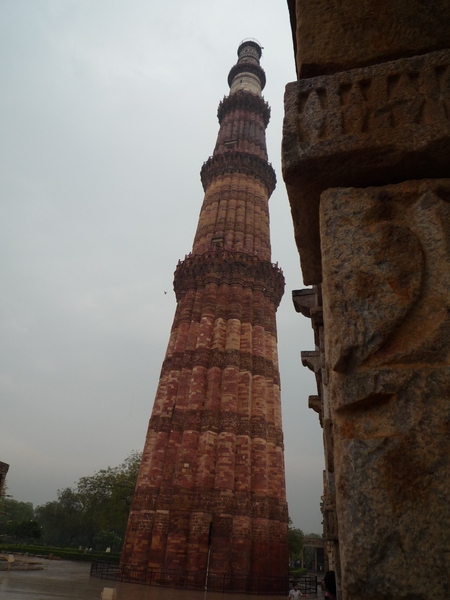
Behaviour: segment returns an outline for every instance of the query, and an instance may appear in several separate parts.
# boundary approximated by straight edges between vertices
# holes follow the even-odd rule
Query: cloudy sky
[[[57,490],[74,484],[80,477],[119,463],[131,452],[142,448],[174,312],[173,273],[178,260],[190,251],[203,195],[199,174],[203,162],[212,154],[218,130],[216,113],[219,101],[228,94],[227,75],[237,58],[236,50],[243,38],[254,37],[264,46],[262,65],[268,77],[264,95],[273,110],[267,133],[269,157],[277,173],[278,185],[270,200],[273,262],[279,262],[286,277],[286,291],[278,313],[278,322],[288,500],[293,523],[307,532],[321,532],[320,502],[323,462],[321,431],[316,414],[307,408],[307,395],[315,393],[314,377],[300,365],[300,350],[314,349],[310,322],[292,309],[291,291],[303,287],[286,192],[281,178],[280,155],[284,85],[296,78],[287,5],[282,0],[0,0],[0,398],[0,460],[9,463],[8,491],[18,500],[41,504],[56,498]]]

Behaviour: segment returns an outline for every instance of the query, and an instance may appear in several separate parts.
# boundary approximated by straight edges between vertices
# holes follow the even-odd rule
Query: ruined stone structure
[[[421,600],[450,596],[450,512],[447,505],[450,486],[450,150],[450,2],[446,0],[342,0],[293,0],[289,2],[299,80],[286,86],[283,146],[283,174],[287,186],[305,285],[314,287],[293,293],[296,310],[311,318],[317,348],[302,354],[302,362],[315,373],[319,394],[310,398],[310,406],[317,411],[323,428],[326,466],[323,506],[325,540],[330,564],[337,570],[339,600]]]
[[[315,571],[319,571],[323,568],[324,560],[324,543],[323,539],[309,536],[304,536],[303,541],[303,545],[300,558],[300,564],[301,568],[306,568]]]
[[[208,563],[210,572],[239,574],[245,576],[288,575],[287,525],[283,443],[275,314],[284,290],[284,278],[279,268],[271,263],[268,200],[275,186],[275,174],[267,159],[265,136],[271,110],[260,95],[265,83],[265,74],[259,63],[262,49],[255,41],[245,41],[238,48],[238,63],[229,72],[230,95],[219,104],[218,114],[220,128],[213,155],[201,168],[201,178],[205,193],[192,251],[176,268],[174,283],[177,307],[147,435],[122,556],[122,568],[131,566],[204,572]]]

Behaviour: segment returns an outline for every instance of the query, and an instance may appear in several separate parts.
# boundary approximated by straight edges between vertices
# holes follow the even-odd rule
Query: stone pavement
[[[43,570],[27,571],[19,571],[13,570],[0,572],[0,600],[99,600],[101,592],[104,587],[117,588],[117,600],[248,600],[252,596],[241,594],[225,594],[214,592],[208,592],[163,588],[155,586],[145,586],[98,579],[89,577],[90,563],[85,563],[39,559],[43,566]],[[266,600],[280,600],[281,596],[254,596]],[[309,596],[319,598],[324,596],[319,592],[320,596]]]

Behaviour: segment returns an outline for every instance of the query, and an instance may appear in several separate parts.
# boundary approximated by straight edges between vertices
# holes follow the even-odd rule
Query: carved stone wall
[[[283,174],[289,193],[293,215],[296,239],[299,250],[305,284],[319,284],[321,280],[319,221],[320,192],[331,187],[381,185],[396,181],[425,177],[446,177],[450,171],[450,49],[434,53],[291,83],[286,87],[283,139]]]
[[[329,566],[336,570],[338,600],[426,600],[449,596],[450,566],[450,513],[446,505],[450,482],[450,341],[450,27],[450,2],[446,0],[376,2],[372,0],[293,0],[289,2],[294,33],[299,80],[286,86],[283,147],[283,173],[288,191],[304,282],[315,287],[294,292],[295,309],[312,319],[316,349],[302,353],[302,363],[314,371],[319,395],[309,398],[309,405],[317,412],[324,432],[325,480],[322,507]]]
[[[324,320],[326,324],[326,354],[329,373],[329,395],[333,419],[334,463],[337,493],[336,504],[341,544],[341,569],[347,598],[428,598],[447,595],[450,572],[447,560],[450,513],[447,506],[450,477],[450,404],[448,400],[450,383],[450,179],[413,181],[379,188],[340,188],[328,190],[321,196],[321,232],[323,271]]]

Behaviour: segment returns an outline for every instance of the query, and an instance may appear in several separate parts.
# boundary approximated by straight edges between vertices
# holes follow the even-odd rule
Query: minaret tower
[[[205,193],[192,251],[176,268],[174,282],[177,307],[150,421],[122,556],[122,569],[129,566],[202,572],[225,574],[286,576],[288,567],[287,512],[275,313],[284,291],[284,278],[277,266],[271,263],[268,200],[275,186],[275,174],[267,159],[265,132],[271,111],[261,95],[266,75],[260,66],[261,48],[257,42],[248,39],[238,47],[238,61],[229,72],[230,95],[221,102],[218,109],[220,128],[213,155],[201,168],[201,178]]]

